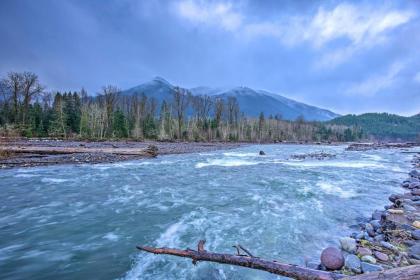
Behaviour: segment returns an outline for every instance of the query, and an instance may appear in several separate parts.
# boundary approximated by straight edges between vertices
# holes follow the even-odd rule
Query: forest
[[[104,87],[96,94],[89,94],[83,88],[79,91],[48,91],[34,72],[10,72],[0,80],[0,134],[4,136],[49,137],[68,139],[89,139],[93,140],[120,139],[172,141],[215,141],[268,142],[291,141],[356,141],[365,137],[361,127],[340,124],[316,122],[307,122],[301,117],[294,121],[282,120],[281,114],[265,116],[263,112],[256,118],[248,117],[242,113],[235,97],[224,99],[207,96],[195,96],[185,89],[176,87],[168,98],[159,104],[154,98],[147,97],[141,91],[128,95],[123,95],[118,87],[110,85]]]

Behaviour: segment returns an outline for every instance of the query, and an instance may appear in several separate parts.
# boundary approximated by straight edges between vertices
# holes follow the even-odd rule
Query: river
[[[136,251],[135,245],[164,246],[182,248],[195,248],[199,239],[207,239],[206,248],[213,251],[234,253],[233,245],[239,243],[257,256],[302,265],[305,259],[317,260],[322,249],[331,244],[338,245],[338,238],[349,234],[376,209],[382,209],[391,193],[403,192],[399,185],[409,172],[411,156],[395,149],[358,152],[345,151],[345,146],[296,145],[254,145],[226,151],[164,156],[153,159],[107,164],[85,165],[68,165],[0,170],[0,279],[245,279],[277,279],[274,275],[264,272],[218,264],[203,263],[193,266],[190,260],[169,256],[157,256]],[[323,160],[308,159],[301,161],[289,159],[291,155],[320,151],[335,154],[336,158]],[[265,150],[266,156],[258,156],[259,150]]]

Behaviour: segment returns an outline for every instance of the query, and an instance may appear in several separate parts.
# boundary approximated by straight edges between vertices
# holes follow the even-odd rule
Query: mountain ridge
[[[256,117],[262,112],[267,116],[272,115],[281,115],[282,118],[288,120],[294,120],[301,117],[309,121],[328,121],[340,115],[329,110],[310,105],[290,99],[280,95],[264,90],[256,90],[246,86],[222,87],[196,86],[198,87],[186,88],[192,95],[197,96],[207,95],[213,98],[221,98],[226,100],[230,97],[236,97],[237,101],[242,112],[247,116]],[[122,91],[122,95],[130,95],[143,93],[149,97],[153,97],[159,102],[173,98],[171,93],[175,90],[175,86],[162,77],[157,76],[152,80],[126,90]]]

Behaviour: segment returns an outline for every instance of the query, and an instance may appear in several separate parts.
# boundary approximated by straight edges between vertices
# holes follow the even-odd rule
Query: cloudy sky
[[[10,71],[34,71],[49,89],[77,90],[84,86],[92,94],[108,83],[125,89],[160,76],[177,85],[188,87],[204,85],[211,86],[244,86],[271,91],[304,102],[329,109],[342,114],[381,111],[410,115],[420,112],[420,1],[267,1],[212,1],[190,0],[168,1],[89,0],[85,1],[23,0],[0,0],[0,76]]]

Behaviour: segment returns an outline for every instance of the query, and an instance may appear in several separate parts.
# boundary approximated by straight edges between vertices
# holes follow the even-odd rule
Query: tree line
[[[130,95],[123,95],[120,89],[114,86],[104,86],[97,95],[89,95],[84,89],[72,92],[48,91],[40,82],[36,74],[29,72],[10,72],[0,82],[0,124],[2,136],[19,135],[29,137],[53,137],[71,139],[90,139],[94,140],[115,139],[153,140],[168,141],[180,140],[187,141],[234,141],[257,142],[296,141],[354,141],[363,138],[363,133],[360,128],[317,122],[307,122],[301,117],[294,121],[283,120],[280,114],[266,117],[262,111],[258,118],[246,116],[242,113],[235,97],[225,99],[206,96],[194,96],[186,89],[175,87],[169,97],[161,102],[140,92]]]

